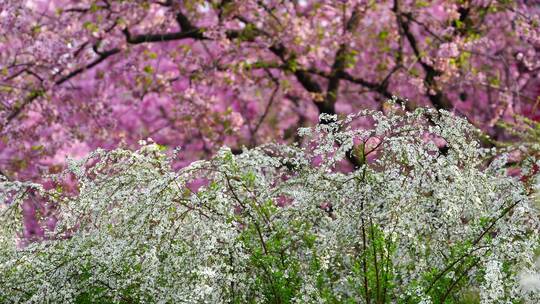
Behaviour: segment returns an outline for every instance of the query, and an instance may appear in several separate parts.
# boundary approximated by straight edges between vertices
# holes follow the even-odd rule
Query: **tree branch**
[[[412,33],[409,26],[410,24],[410,19],[405,20],[403,17],[405,15],[400,10],[399,0],[394,0],[393,10],[397,20],[398,25],[402,30],[414,53],[418,61],[422,67],[425,73],[424,81],[428,88],[434,91],[434,94],[430,94],[433,92],[428,92],[428,97],[435,108],[449,110],[453,108],[453,106],[450,102],[437,87],[435,77],[440,76],[442,73],[427,63],[422,59],[422,55],[415,37]]]
[[[108,58],[120,52],[120,48],[115,48],[108,51],[100,52],[96,52],[99,56],[99,57],[87,65],[73,71],[72,72],[56,81],[55,80],[55,85],[60,85],[81,73],[86,70],[91,68],[99,64]]]
[[[185,31],[176,32],[172,33],[152,34],[143,34],[132,36],[127,28],[122,31],[126,39],[129,44],[138,44],[156,42],[161,42],[179,40],[186,39],[190,38],[200,40],[204,40],[209,39],[204,37],[201,30],[196,28]]]

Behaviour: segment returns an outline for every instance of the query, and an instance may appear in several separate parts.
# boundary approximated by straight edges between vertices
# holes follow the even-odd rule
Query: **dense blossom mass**
[[[515,303],[538,303],[540,297],[534,251],[538,244],[539,220],[528,196],[530,190],[519,181],[506,175],[504,155],[487,164],[486,159],[492,159],[492,151],[480,148],[474,129],[470,124],[443,111],[419,109],[411,113],[392,112],[388,115],[365,111],[340,121],[331,116],[323,116],[325,124],[300,130],[299,135],[305,139],[304,146],[269,144],[236,155],[224,147],[210,161],[198,161],[179,171],[170,168],[174,159],[168,158],[159,144],[147,143],[136,151],[118,149],[111,151],[97,150],[82,160],[70,163],[67,171],[56,177],[76,179],[77,195],[67,195],[58,189],[44,189],[42,185],[3,180],[0,184],[2,200],[10,202],[0,210],[0,302],[5,303]],[[47,232],[48,240],[23,246],[13,240],[20,227],[21,209],[25,201],[41,198],[58,205],[60,221],[54,230]],[[347,174],[337,169],[355,143],[362,148],[353,151],[362,162],[357,169]],[[354,120],[371,118],[376,126],[371,129],[354,128]],[[440,142],[446,143],[447,150],[440,150]]]
[[[160,145],[181,146],[186,152],[177,162],[181,167],[194,160],[209,156],[225,143],[237,150],[276,140],[297,141],[296,128],[315,122],[319,114],[346,114],[366,108],[383,109],[385,100],[394,95],[408,98],[407,106],[410,110],[421,104],[451,110],[466,116],[496,137],[503,135],[496,123],[517,113],[537,119],[538,78],[539,8],[536,1],[486,0],[421,1],[417,0],[370,1],[366,0],[185,0],[1,0],[0,6],[0,171],[10,178],[26,180],[60,170],[66,156],[80,157],[98,147],[111,148],[119,146],[134,147],[139,139],[151,137]]]

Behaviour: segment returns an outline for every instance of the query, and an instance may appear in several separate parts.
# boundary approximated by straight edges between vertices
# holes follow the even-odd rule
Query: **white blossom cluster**
[[[147,144],[135,152],[121,149],[110,151],[97,150],[81,161],[72,162],[64,175],[76,177],[78,193],[63,193],[58,189],[47,190],[37,184],[0,181],[0,303],[459,303],[464,291],[473,291],[485,303],[539,303],[540,297],[536,288],[523,288],[521,282],[535,276],[534,267],[539,225],[536,214],[521,183],[505,174],[503,157],[493,158],[492,151],[480,149],[474,128],[464,120],[442,111],[419,109],[414,112],[385,114],[366,111],[337,122],[337,117],[321,117],[326,123],[299,131],[306,141],[302,146],[266,145],[234,155],[225,147],[211,160],[198,162],[178,171],[171,170],[171,161],[157,144]],[[22,203],[37,198],[56,204],[59,222],[44,240],[25,246],[20,245]],[[347,157],[355,159],[357,167],[349,172],[337,169]],[[370,129],[354,128],[355,120],[370,119],[375,125]],[[195,192],[188,186],[196,179],[206,184]]]

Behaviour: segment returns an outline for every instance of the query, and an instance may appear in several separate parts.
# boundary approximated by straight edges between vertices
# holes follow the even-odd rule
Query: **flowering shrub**
[[[464,120],[443,111],[419,109],[411,113],[392,112],[386,115],[377,112],[365,111],[340,121],[334,116],[322,116],[324,124],[298,131],[305,139],[305,146],[266,145],[235,155],[225,147],[211,160],[196,162],[176,172],[170,168],[171,159],[158,144],[145,144],[136,152],[119,149],[111,151],[97,150],[81,161],[72,162],[63,176],[72,175],[77,181],[77,194],[68,194],[36,184],[5,181],[0,182],[2,198],[0,229],[0,302],[6,303],[284,303],[458,303],[466,293],[477,294],[484,303],[540,300],[534,289],[519,285],[523,275],[535,278],[534,251],[537,245],[538,220],[521,182],[504,174],[504,156],[487,163],[492,151],[481,149],[475,138],[475,129]],[[21,226],[21,205],[32,199],[47,200],[56,205],[59,221],[55,229],[47,233],[45,240],[23,246],[15,241]],[[336,169],[346,157],[354,157],[358,166],[348,174]],[[351,128],[352,121],[365,119],[375,123],[372,129]],[[194,182],[204,184],[195,190]]]
[[[1,0],[0,5],[0,173],[13,179],[37,181],[41,174],[61,171],[65,164],[65,156],[79,157],[96,148],[136,147],[138,139],[150,136],[162,145],[183,147],[184,152],[177,161],[182,166],[214,154],[221,145],[229,145],[233,150],[275,141],[292,142],[297,140],[294,131],[299,127],[315,124],[319,114],[349,114],[365,108],[381,109],[383,100],[395,95],[410,99],[407,107],[427,106],[459,112],[498,139],[505,136],[494,124],[518,114],[533,118],[537,116],[535,104],[540,93],[540,8],[538,1],[524,0],[294,0]]]

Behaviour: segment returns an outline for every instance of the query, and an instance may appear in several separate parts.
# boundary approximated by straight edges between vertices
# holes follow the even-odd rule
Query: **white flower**
[[[523,272],[520,275],[519,282],[522,289],[527,292],[540,292],[540,274],[537,273]]]

